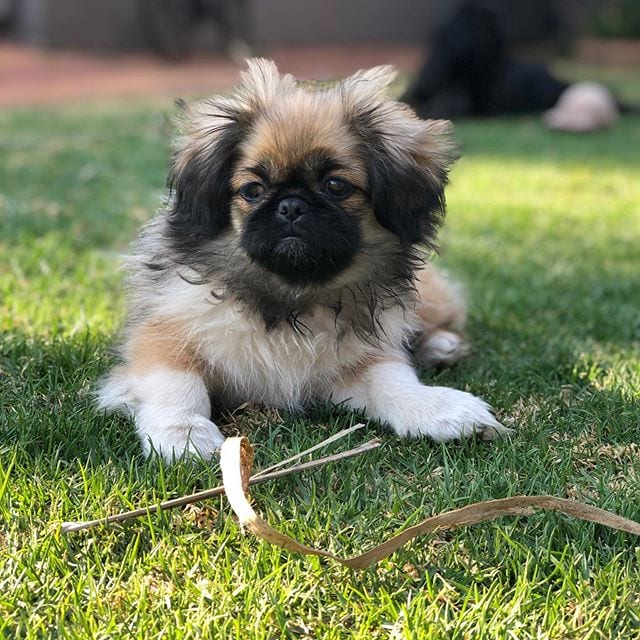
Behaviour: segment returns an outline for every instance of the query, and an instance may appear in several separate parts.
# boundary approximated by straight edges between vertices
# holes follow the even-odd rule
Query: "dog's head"
[[[230,234],[248,258],[290,285],[325,284],[349,267],[371,243],[392,242],[404,248],[420,243],[432,245],[444,208],[444,189],[448,168],[455,156],[448,121],[421,121],[405,106],[385,98],[384,91],[394,74],[385,66],[359,73],[328,87],[299,84],[290,75],[280,75],[272,62],[258,60],[251,62],[241,84],[229,98],[213,98],[186,110],[181,134],[176,147],[170,179],[171,195],[168,220],[174,246],[187,253],[219,236]]]

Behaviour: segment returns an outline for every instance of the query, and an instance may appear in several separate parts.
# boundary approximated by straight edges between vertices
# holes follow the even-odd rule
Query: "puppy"
[[[448,121],[420,121],[409,108],[385,98],[384,91],[394,74],[386,66],[359,72],[334,86],[309,87],[279,73],[271,61],[253,60],[232,97],[214,97],[186,110],[173,157],[167,202],[139,238],[129,264],[129,317],[121,353],[123,362],[101,383],[100,406],[133,416],[146,455],[155,450],[169,461],[186,453],[210,457],[224,440],[211,418],[212,402],[226,406],[249,401],[294,410],[313,400],[341,404],[389,426],[400,436],[427,436],[438,442],[478,434],[488,439],[505,431],[482,400],[462,391],[421,385],[410,363],[409,345],[421,362],[453,362],[467,351],[462,334],[465,312],[461,295],[437,270],[423,266],[444,212],[444,187],[455,152]]]

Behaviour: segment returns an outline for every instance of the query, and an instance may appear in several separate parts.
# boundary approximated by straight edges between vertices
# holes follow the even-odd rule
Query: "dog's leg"
[[[125,344],[126,364],[115,368],[102,384],[99,394],[100,406],[108,410],[117,411],[133,416],[145,455],[155,451],[168,461],[186,454],[195,454],[209,459],[225,440],[217,426],[210,420],[211,406],[209,394],[204,380],[193,357],[188,349],[174,337],[181,334],[175,327],[159,323],[138,328]]]
[[[466,320],[466,309],[462,293],[457,286],[446,279],[444,275],[433,266],[426,266],[417,274],[416,287],[418,294],[418,304],[415,310],[423,325],[419,334],[412,345],[414,356],[418,363],[426,365],[451,365],[469,353],[469,346],[464,336],[464,327]]]
[[[486,440],[510,431],[498,422],[492,414],[489,406],[482,400],[468,393],[444,387],[430,387],[422,384],[410,364],[399,358],[381,357],[351,375],[350,379],[332,393],[331,400],[357,410],[362,410],[370,417],[378,421],[389,424],[398,435],[408,437],[426,436],[438,442],[464,438],[477,434]]]

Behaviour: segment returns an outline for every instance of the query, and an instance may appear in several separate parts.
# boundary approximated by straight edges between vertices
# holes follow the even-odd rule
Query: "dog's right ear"
[[[214,237],[229,224],[231,192],[229,183],[238,148],[249,126],[248,115],[229,99],[213,99],[200,103],[192,108],[179,104],[183,111],[179,123],[181,133],[175,143],[168,183],[170,191],[168,220],[172,234],[178,244],[202,242]]]
[[[295,81],[291,76],[280,74],[272,61],[256,59],[248,61],[248,69],[241,73],[242,82],[228,98],[216,97],[189,107],[183,102],[177,103],[183,112],[177,123],[181,132],[175,144],[168,184],[170,189],[170,209],[168,219],[171,230],[177,243],[190,246],[215,236],[229,224],[231,199],[230,180],[240,144],[248,133],[256,116],[268,106],[278,94],[291,90]]]

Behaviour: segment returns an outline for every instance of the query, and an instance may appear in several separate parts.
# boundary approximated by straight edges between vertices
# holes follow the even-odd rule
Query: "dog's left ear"
[[[448,145],[443,145],[442,140],[448,138],[450,124],[445,121],[420,122],[420,126],[415,126],[416,131],[406,137],[402,146],[402,134],[375,130],[364,138],[363,144],[368,164],[370,194],[377,222],[400,238],[401,242],[409,244],[422,243],[432,246],[445,213],[445,198],[444,191],[447,181],[448,168],[453,160]],[[399,144],[401,149],[394,149],[391,140]],[[442,153],[444,146],[448,153]]]
[[[368,166],[370,193],[377,221],[407,244],[422,243],[433,244],[445,210],[444,192],[449,168],[457,156],[457,150],[451,136],[451,123],[443,120],[421,120],[405,105],[394,102],[385,97],[384,91],[395,75],[389,67],[380,67],[360,72],[344,81],[341,90],[351,124],[360,138],[364,156]]]

